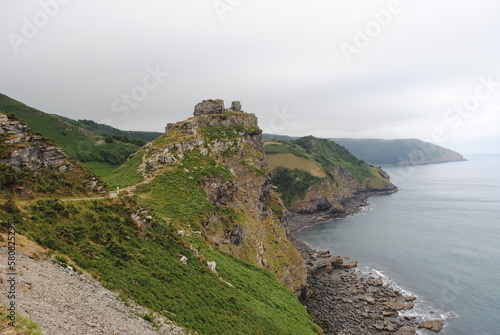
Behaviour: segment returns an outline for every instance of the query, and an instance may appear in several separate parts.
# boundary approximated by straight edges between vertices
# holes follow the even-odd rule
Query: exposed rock
[[[230,109],[236,112],[241,112],[242,110],[241,111],[242,106],[240,102],[241,101],[233,101]]]
[[[46,143],[40,135],[30,135],[26,125],[17,120],[10,120],[7,115],[0,113],[0,134],[3,134],[3,143],[9,145],[14,145],[8,158],[1,159],[0,161],[10,165],[19,170],[26,169],[30,169],[35,170],[45,166],[60,166],[60,172],[66,172],[71,169],[72,164],[68,159],[65,153],[57,147]]]
[[[217,100],[204,100],[196,105],[194,111],[194,116],[206,115],[213,114],[220,114],[225,112],[224,101],[220,99],[215,99]]]
[[[230,109],[225,109],[223,100],[205,100],[195,106],[194,117],[184,121],[167,125],[165,135],[156,141],[162,145],[145,146],[141,149],[144,154],[142,163],[140,168],[145,178],[152,179],[161,174],[167,166],[180,166],[186,157],[195,151],[214,160],[216,165],[223,166],[230,172],[231,178],[215,174],[207,174],[200,184],[211,204],[219,208],[230,209],[242,218],[237,221],[232,221],[223,214],[216,211],[203,222],[203,235],[209,243],[231,254],[246,260],[255,265],[269,270],[278,280],[297,294],[302,294],[306,285],[306,265],[298,252],[288,240],[286,227],[282,221],[285,212],[285,208],[276,191],[271,185],[263,150],[264,141],[255,114],[241,112],[241,103],[234,101]],[[198,173],[184,168],[185,178],[193,178],[192,174]]]
[[[410,318],[398,315],[398,310],[409,309],[414,306],[406,301],[414,301],[413,297],[408,297],[386,285],[374,274],[365,275],[355,269],[344,270],[336,268],[330,270],[329,267],[334,260],[343,258],[339,256],[332,256],[326,251],[314,251],[302,242],[292,239],[293,242],[300,251],[308,266],[308,294],[303,303],[325,331],[324,334],[361,334],[384,335],[395,334],[404,335],[415,334],[415,330],[423,320],[418,317]],[[330,255],[325,259],[324,255]]]
[[[442,320],[429,320],[431,321],[426,321],[422,322],[419,326],[419,328],[425,328],[435,332],[439,332],[443,329],[444,323]]]

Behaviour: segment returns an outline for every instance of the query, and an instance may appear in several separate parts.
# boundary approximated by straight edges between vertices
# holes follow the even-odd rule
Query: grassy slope
[[[272,141],[266,143],[265,150],[270,166],[273,170],[272,183],[278,187],[281,195],[286,206],[291,206],[294,201],[304,197],[308,188],[322,180],[319,177],[326,177],[335,182],[335,179],[333,171],[337,168],[342,168],[350,172],[360,183],[367,178],[371,178],[370,186],[375,188],[383,186],[386,182],[381,179],[376,168],[374,168],[350,154],[346,149],[331,141],[308,136],[289,142],[285,141],[279,142]],[[314,174],[319,166],[324,175]]]
[[[67,154],[78,161],[88,163],[87,167],[100,177],[106,179],[111,171],[120,164],[126,161],[129,156],[137,151],[145,142],[140,139],[130,137],[130,133],[107,126],[84,120],[76,121],[63,117],[42,112],[1,94],[0,95],[0,112],[14,114],[36,132],[40,133],[46,138],[52,139]],[[140,134],[144,137],[148,135]]]
[[[150,221],[148,227],[136,224],[130,217],[142,207],[132,199],[103,199],[94,201],[62,202],[55,200],[40,200],[31,205],[25,203],[21,214],[27,220],[21,220],[0,209],[0,218],[6,221],[14,219],[18,222],[18,232],[28,236],[43,246],[59,252],[58,259],[70,258],[78,266],[90,272],[111,289],[121,292],[122,296],[131,299],[155,312],[161,313],[181,325],[204,334],[318,334],[318,329],[311,321],[305,309],[291,292],[273,279],[269,273],[232,256],[207,246],[203,240],[195,234],[185,238],[178,237],[174,226],[157,217]],[[207,269],[206,260],[216,261],[219,274],[235,287],[229,286]],[[181,254],[188,258],[187,264],[182,264],[179,259]],[[199,257],[189,247],[198,248]]]
[[[41,245],[56,252],[58,261],[70,262],[90,272],[110,289],[120,292],[123,297],[131,299],[155,312],[162,314],[183,326],[203,334],[318,334],[319,330],[293,293],[273,279],[268,272],[223,252],[209,247],[196,233],[182,239],[175,232],[189,224],[194,231],[212,211],[221,211],[229,223],[236,218],[234,213],[212,206],[208,201],[200,183],[206,174],[215,174],[225,178],[232,178],[227,168],[198,153],[187,154],[181,165],[175,165],[149,184],[139,187],[139,198],[104,199],[89,201],[62,202],[56,199],[47,200],[17,201],[0,200],[0,229],[4,230],[8,221],[18,222],[18,230]],[[128,185],[141,179],[136,172],[142,157],[138,154],[113,172],[114,181],[108,180],[110,184]],[[152,216],[147,225],[139,224],[132,220],[131,215],[143,211],[145,207]],[[230,286],[207,269],[206,260],[217,262],[217,270],[224,280],[235,286]],[[180,254],[188,258],[187,264],[180,263]],[[192,250],[192,246],[198,249],[198,253]]]

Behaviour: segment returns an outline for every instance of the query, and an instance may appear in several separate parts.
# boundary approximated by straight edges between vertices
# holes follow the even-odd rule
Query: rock
[[[216,262],[214,261],[210,262],[212,261],[207,261],[207,265],[210,271],[211,271],[216,274],[217,274],[216,267]]]
[[[349,269],[357,266],[358,262],[356,261],[349,263],[343,263],[338,265],[338,268],[341,269]]]
[[[435,332],[439,332],[443,329],[444,323],[444,321],[440,320],[429,320],[431,321],[426,321],[422,322],[419,326],[419,328],[423,328],[428,329]]]
[[[241,112],[242,110],[241,111],[242,106],[240,102],[241,101],[233,101],[230,109],[236,112]]]
[[[194,111],[194,116],[206,115],[213,114],[220,114],[225,112],[224,101],[220,99],[215,99],[217,100],[204,100],[196,105]],[[240,107],[241,109],[241,105],[240,103]]]
[[[311,269],[311,273],[315,274],[322,273],[326,273],[326,274],[330,273],[333,269],[332,265],[329,259],[321,258],[319,258],[319,259],[313,262],[313,268]]]
[[[414,328],[409,327],[405,326],[398,329],[394,334],[395,335],[412,335],[416,334],[416,332]]]
[[[404,310],[409,310],[413,308],[414,306],[414,304],[413,303],[409,303],[404,305]]]
[[[371,296],[364,296],[364,299],[369,303],[373,304],[375,303],[375,299]]]
[[[404,304],[399,303],[394,301],[390,301],[385,303],[388,308],[392,310],[403,310],[404,308]]]

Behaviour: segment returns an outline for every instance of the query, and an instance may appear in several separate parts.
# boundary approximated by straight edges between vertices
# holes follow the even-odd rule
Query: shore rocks
[[[435,332],[440,332],[443,328],[444,324],[443,321],[439,320],[433,320],[429,321],[425,321],[423,322],[419,325],[419,328],[425,328]]]
[[[292,239],[293,243],[301,253],[302,257],[306,260],[308,268],[308,292],[307,297],[303,302],[310,314],[314,316],[326,334],[343,334],[347,335],[370,334],[393,334],[404,335],[415,334],[415,330],[419,327],[433,330],[443,326],[443,320],[424,321],[417,317],[405,317],[399,313],[413,308],[415,297],[405,296],[402,292],[398,291],[374,274],[365,274],[354,268],[356,262],[344,263],[342,257],[331,255],[329,251],[315,251],[300,241]]]

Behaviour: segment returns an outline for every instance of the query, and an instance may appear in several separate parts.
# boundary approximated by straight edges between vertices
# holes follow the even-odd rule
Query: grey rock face
[[[229,109],[225,109],[224,105],[224,101],[220,99],[214,100],[204,100],[196,105],[194,111],[194,116],[208,115],[213,114],[218,114],[234,112],[242,112],[242,106],[240,101],[233,101]],[[167,127],[168,130],[168,124]]]
[[[38,169],[44,166],[57,166],[68,165],[62,170],[67,171],[71,171],[71,164],[68,160],[66,154],[57,147],[44,143],[42,137],[38,135],[31,135],[28,133],[27,126],[19,121],[15,120],[11,120],[4,114],[0,113],[0,134],[4,135],[3,143],[9,145],[15,145],[15,149],[10,154],[7,158],[0,161],[21,170],[26,168],[33,169]]]
[[[220,99],[215,99],[217,100],[204,100],[196,105],[194,111],[194,116],[206,115],[211,114],[220,114],[225,112],[224,101]]]

